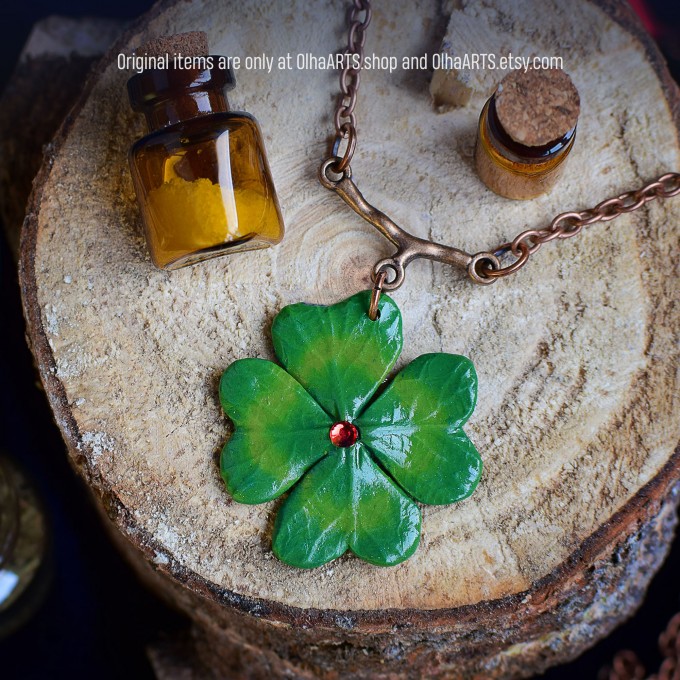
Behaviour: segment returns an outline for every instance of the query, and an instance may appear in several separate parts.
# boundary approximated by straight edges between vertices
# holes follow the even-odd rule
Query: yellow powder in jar
[[[148,198],[155,234],[159,247],[166,251],[189,252],[214,246],[232,240],[243,235],[239,230],[237,214],[232,210],[232,224],[228,223],[226,207],[222,187],[205,178],[188,181],[179,177],[175,177],[149,192]],[[238,190],[233,195],[232,205],[240,199]]]

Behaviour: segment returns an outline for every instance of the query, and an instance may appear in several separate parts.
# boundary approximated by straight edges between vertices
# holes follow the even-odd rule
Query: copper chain
[[[517,258],[513,263],[501,268],[484,267],[481,272],[484,276],[494,278],[504,277],[517,271],[525,265],[531,256],[539,250],[543,244],[558,239],[566,239],[578,235],[583,228],[599,222],[606,222],[639,209],[647,203],[658,198],[669,198],[680,194],[680,173],[666,173],[656,180],[637,190],[633,190],[603,201],[593,208],[577,212],[565,212],[555,217],[549,226],[541,229],[530,229],[521,233],[512,241],[499,246],[494,252],[498,256],[509,252]]]
[[[664,659],[657,673],[650,675],[647,680],[680,680],[680,613],[677,613],[670,621],[666,629],[659,638],[659,648]],[[646,670],[634,652],[626,650],[616,654],[610,667],[604,668],[599,675],[599,680],[645,680],[646,676]]]
[[[471,255],[452,247],[426,243],[413,237],[395,224],[385,215],[366,202],[351,178],[351,162],[357,145],[357,134],[355,108],[360,84],[366,34],[372,15],[370,0],[352,0],[349,15],[349,29],[347,45],[343,53],[343,68],[340,75],[340,93],[334,114],[335,136],[331,157],[321,165],[320,180],[323,185],[335,191],[358,213],[376,227],[399,248],[404,263],[397,263],[397,281],[384,281],[384,288],[391,290],[401,285],[405,264],[416,257],[425,257],[467,267],[471,278],[478,283],[487,284],[516,272],[547,242],[575,237],[586,227],[599,222],[606,222],[639,209],[656,198],[669,198],[680,194],[680,173],[669,172],[639,189],[630,191],[603,201],[591,209],[558,214],[547,227],[522,231],[511,241],[498,246],[495,250]],[[504,267],[498,259],[504,255],[514,256],[515,260]],[[331,179],[329,171],[340,176],[342,181]],[[379,272],[374,270],[374,280]]]
[[[627,213],[635,211],[657,198],[669,198],[680,194],[680,173],[670,172],[643,187],[605,200],[590,209],[562,213],[556,216],[548,227],[526,230],[517,235],[514,240],[503,244],[493,251],[495,263],[487,256],[486,266],[479,266],[478,277],[494,280],[516,272],[546,243],[558,239],[563,240],[580,234],[583,228],[601,222],[607,222]],[[357,138],[355,109],[360,82],[366,31],[372,16],[370,0],[353,0],[349,16],[349,33],[340,80],[340,93],[334,116],[336,136],[331,157],[321,168],[322,183],[326,177],[326,168],[349,179],[351,175],[350,165],[356,146]],[[650,676],[647,680],[680,680],[680,612],[671,619],[666,630],[660,637],[659,644],[664,660],[657,674]],[[635,654],[626,650],[615,655],[611,668],[602,669],[600,680],[645,680],[645,670]],[[376,276],[376,283],[373,290],[369,315],[373,319],[377,318],[377,304],[387,273],[382,269]],[[509,253],[515,257],[515,261],[504,267],[499,266],[496,258]],[[340,156],[340,146],[346,141],[344,152]],[[366,208],[359,207],[358,213],[366,212]],[[334,188],[333,182],[329,180],[328,187]],[[485,264],[482,258],[480,265]]]
[[[339,96],[334,116],[336,137],[333,149],[333,156],[340,158],[334,165],[332,169],[338,173],[342,173],[348,168],[353,156],[357,140],[355,108],[361,76],[361,65],[363,61],[366,32],[371,20],[372,12],[369,0],[354,0],[349,15],[349,29],[347,46],[343,53],[344,59],[339,81],[341,92]],[[339,152],[342,141],[346,141],[346,147],[341,158]]]

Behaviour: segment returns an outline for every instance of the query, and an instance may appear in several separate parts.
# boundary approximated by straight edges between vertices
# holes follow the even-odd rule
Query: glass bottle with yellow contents
[[[153,262],[158,268],[171,270],[231,252],[264,248],[279,243],[284,233],[283,222],[264,148],[261,132],[255,119],[247,113],[229,111],[225,90],[233,88],[235,83],[232,70],[218,67],[219,57],[212,57],[212,68],[168,68],[150,69],[134,76],[128,82],[128,91],[132,109],[145,114],[150,133],[135,143],[130,151],[129,158],[135,189],[141,206],[147,242]]]

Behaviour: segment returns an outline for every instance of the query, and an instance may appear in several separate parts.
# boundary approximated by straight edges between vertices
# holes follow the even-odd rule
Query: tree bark
[[[60,16],[52,16],[37,23],[33,28],[9,82],[0,98],[0,215],[11,250],[18,260],[20,233],[33,180],[43,162],[43,147],[51,141],[69,110],[82,90],[87,75],[93,63],[104,54],[123,29],[124,23],[116,20],[87,18],[79,20]]]
[[[145,577],[194,619],[196,654],[216,677],[271,678],[505,678],[530,676],[583,651],[634,611],[671,541],[679,492],[678,277],[680,199],[655,202],[568,242],[546,245],[520,274],[488,287],[476,287],[451,267],[429,262],[411,264],[404,287],[393,295],[403,311],[405,348],[397,369],[424,352],[445,351],[471,356],[481,380],[478,407],[466,428],[484,458],[485,474],[474,496],[454,506],[424,507],[422,544],[414,557],[392,569],[373,567],[349,555],[315,571],[298,570],[278,562],[270,551],[272,518],[279,502],[252,507],[231,502],[220,481],[216,457],[230,431],[217,399],[218,376],[235,358],[273,356],[268,327],[279,308],[293,302],[332,303],[369,286],[371,265],[390,253],[390,246],[316,181],[316,169],[327,153],[337,79],[331,70],[239,71],[230,104],[259,118],[288,229],[280,247],[216,260],[172,273],[155,270],[147,257],[126,160],[127,148],[145,131],[124,98],[126,74],[116,67],[116,57],[158,34],[207,29],[212,52],[233,55],[325,54],[343,45],[346,28],[343,2],[248,4],[199,0],[161,3],[114,46],[63,127],[38,178],[22,240],[21,282],[30,339],[45,387],[73,463],[86,480]],[[552,193],[531,201],[511,202],[487,191],[474,174],[473,151],[478,112],[503,72],[481,71],[467,106],[439,115],[431,107],[427,71],[364,71],[357,107],[360,137],[352,171],[366,197],[415,234],[476,252],[501,243],[526,228],[544,226],[558,212],[583,209],[680,167],[678,94],[656,50],[622,3],[490,0],[454,8],[448,35],[456,35],[457,51],[559,55],[581,94],[582,110],[577,140],[564,175]],[[395,13],[377,4],[367,43],[367,53],[404,56],[436,51],[446,24],[434,0],[418,0]]]

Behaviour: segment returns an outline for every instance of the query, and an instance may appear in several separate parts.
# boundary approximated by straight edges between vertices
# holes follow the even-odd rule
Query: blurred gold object
[[[4,456],[0,453],[0,638],[6,636],[27,621],[41,602],[41,596],[29,597],[29,586],[36,583],[38,573],[45,560],[47,543],[46,521],[38,498],[24,474]]]

